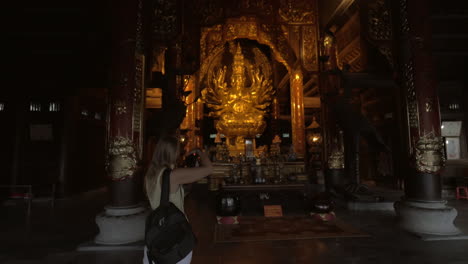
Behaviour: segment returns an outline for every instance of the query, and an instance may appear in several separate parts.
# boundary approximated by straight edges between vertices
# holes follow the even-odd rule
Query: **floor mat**
[[[370,236],[337,219],[329,222],[324,222],[308,216],[288,216],[272,218],[253,216],[241,216],[239,219],[239,224],[227,225],[216,224],[214,243],[244,242],[247,241],[264,241],[308,239],[323,238],[356,237],[367,237]]]

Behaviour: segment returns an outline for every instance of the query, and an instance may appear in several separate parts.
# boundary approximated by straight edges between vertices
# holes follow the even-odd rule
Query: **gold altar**
[[[270,183],[283,182],[290,175],[295,174],[305,178],[306,164],[303,159],[307,155],[305,131],[305,123],[310,117],[310,111],[305,115],[304,108],[318,108],[304,105],[305,86],[310,93],[318,90],[316,86],[318,66],[317,25],[314,17],[316,4],[300,7],[308,11],[304,17],[297,17],[287,8],[281,11],[278,23],[269,24],[254,16],[230,17],[220,24],[212,24],[201,29],[200,46],[200,68],[184,86],[184,92],[190,93],[185,99],[188,108],[183,127],[187,136],[186,150],[196,147],[204,147],[210,151],[211,158],[215,163],[215,171],[209,180],[211,189],[217,189],[219,185],[233,180],[242,181],[246,184],[256,184],[254,172],[261,171],[261,177]]]
[[[280,186],[280,185],[288,183],[305,183],[309,181],[308,176],[305,170],[305,162],[287,162],[273,163],[253,164],[250,162],[243,162],[241,163],[214,163],[214,169],[213,174],[208,177],[209,190],[214,191],[219,190],[220,186],[235,184],[255,184],[254,177],[260,177],[265,179],[264,184],[271,184]],[[257,171],[261,171],[259,175]]]

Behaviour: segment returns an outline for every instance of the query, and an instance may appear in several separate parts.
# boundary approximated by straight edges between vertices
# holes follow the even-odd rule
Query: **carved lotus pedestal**
[[[126,207],[105,207],[104,211],[96,216],[96,223],[99,228],[99,233],[95,238],[95,244],[112,245],[121,245],[140,241],[144,240],[144,233],[146,216],[148,215],[150,211],[147,206],[141,204],[136,206]]]
[[[457,215],[457,210],[446,205],[446,201],[421,201],[403,200],[395,202],[394,206],[399,222],[400,227],[406,231],[420,235],[433,235],[448,236],[460,234],[461,232],[453,223]]]

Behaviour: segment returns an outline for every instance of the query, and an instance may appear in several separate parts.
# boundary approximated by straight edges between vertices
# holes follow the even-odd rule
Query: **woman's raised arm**
[[[172,190],[176,191],[178,186],[178,185],[192,183],[197,181],[213,173],[213,166],[208,156],[204,151],[196,150],[200,157],[200,163],[201,163],[199,167],[187,168],[177,168],[172,171],[171,178],[171,192]]]

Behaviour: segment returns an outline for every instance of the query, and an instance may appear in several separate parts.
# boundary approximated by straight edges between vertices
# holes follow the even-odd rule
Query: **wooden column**
[[[133,122],[134,112],[139,110],[134,108],[134,104],[136,87],[136,65],[135,61],[138,5],[138,1],[124,0],[117,0],[111,5],[112,17],[112,54],[111,75],[112,81],[108,96],[107,143],[107,173],[111,180],[111,205],[116,207],[133,205],[137,203],[137,196],[135,192],[135,176],[138,167],[137,156],[137,147],[134,142],[133,127]]]
[[[336,41],[333,35],[327,34],[323,37],[322,44],[322,50],[321,59],[322,63],[320,80],[321,105],[323,117],[322,126],[324,126],[324,156],[327,160],[327,169],[344,169],[344,155],[342,138],[340,133],[330,105],[337,102],[335,102],[340,92],[341,85],[338,73],[338,66],[336,54]]]
[[[405,116],[402,120],[406,121],[408,147],[407,151],[410,171],[405,180],[405,194],[408,199],[423,200],[441,200],[441,184],[440,171],[443,166],[443,140],[441,136],[439,102],[437,88],[435,66],[432,59],[431,32],[431,22],[428,4],[422,0],[400,0],[398,8],[399,27],[396,31],[398,64],[399,68],[399,81],[406,108]]]
[[[272,132],[271,134],[273,138],[277,135],[279,135],[279,124],[280,108],[277,95],[275,95],[272,102],[271,107],[271,122]]]
[[[185,104],[187,104],[186,114],[184,122],[184,126],[188,130],[187,134],[186,153],[196,147],[197,142],[196,135],[196,131],[197,103],[194,102],[195,98],[195,81],[193,76],[184,76],[185,91],[192,91],[185,99]]]
[[[292,138],[293,146],[297,156],[303,158],[305,154],[305,127],[304,118],[303,85],[303,79],[302,70],[299,68],[292,72],[290,79],[290,89],[291,111]]]
[[[133,243],[144,239],[144,222],[148,211],[146,207],[139,203],[142,193],[140,161],[142,160],[143,119],[144,99],[144,57],[142,53],[142,26],[141,19],[142,1],[124,0],[117,0],[112,2],[111,8],[112,14],[112,48],[111,83],[108,94],[107,127],[107,155],[106,170],[111,182],[110,187],[111,197],[110,204],[104,208],[104,211],[96,216],[96,223],[99,229],[99,233],[95,238],[95,243],[99,244],[114,245]]]
[[[197,131],[195,134],[196,136],[196,142],[195,146],[198,148],[203,149],[203,130],[202,123],[204,112],[204,107],[203,102],[200,101],[202,100],[198,100],[195,104],[196,105],[195,110],[196,108],[196,126],[198,130]]]
[[[270,119],[271,129],[271,133],[272,139],[277,135],[279,135],[279,124],[280,108],[278,98],[279,91],[280,87],[279,87],[281,80],[281,76],[279,76],[279,64],[278,62],[273,60],[271,64],[272,65],[273,73],[273,83],[276,91],[272,102],[270,107],[271,111]]]
[[[112,17],[112,58],[111,75],[112,81],[108,96],[107,137],[107,162],[106,167],[108,175],[112,181],[111,186],[111,206],[127,206],[136,204],[138,200],[138,194],[142,190],[136,190],[136,177],[138,173],[139,163],[142,157],[142,141],[143,89],[144,57],[141,53],[141,14],[139,10],[142,1],[120,0],[111,5]]]
[[[432,36],[431,29],[430,9],[428,1],[420,0],[402,0],[393,2],[393,9],[394,21],[399,21],[395,31],[397,62],[399,69],[399,82],[406,104],[405,116],[407,121],[407,158],[409,165],[409,169],[405,174],[405,197],[394,204],[400,227],[412,233],[438,236],[459,234],[460,230],[454,226],[453,222],[457,215],[457,211],[453,208],[446,205],[441,196],[441,180],[440,171],[443,166],[443,141],[441,135],[439,105],[434,65],[431,54],[431,40]]]

